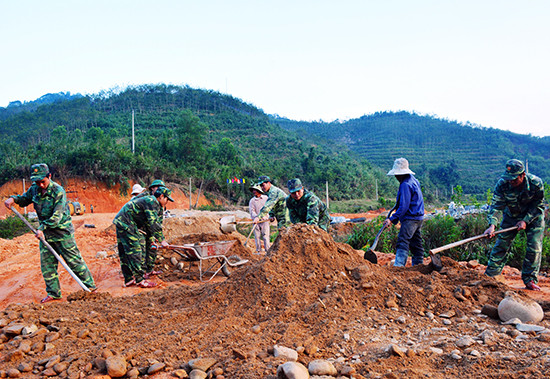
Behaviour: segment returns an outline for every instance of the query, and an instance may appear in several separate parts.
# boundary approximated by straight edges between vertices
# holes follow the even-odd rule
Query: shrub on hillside
[[[28,230],[25,224],[17,217],[11,215],[0,221],[0,238],[5,239],[12,239],[16,237],[26,233]]]

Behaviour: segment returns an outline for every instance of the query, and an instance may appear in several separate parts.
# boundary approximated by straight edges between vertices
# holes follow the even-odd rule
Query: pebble
[[[273,354],[275,357],[279,357],[290,361],[297,361],[298,359],[298,353],[294,350],[293,349],[281,346],[275,345],[273,349]]]
[[[188,364],[192,369],[198,369],[207,372],[213,365],[217,363],[217,360],[213,358],[198,358],[189,361]]]
[[[189,378],[189,377],[188,373],[185,370],[181,369],[177,369],[179,370],[175,370],[173,373],[174,376],[181,379]]]
[[[21,376],[21,372],[18,370],[14,368],[11,368],[7,370],[6,373],[9,378],[19,378]]]
[[[457,346],[461,348],[467,347],[475,343],[475,340],[470,336],[462,336],[455,342],[456,346]]]
[[[546,328],[536,325],[525,324],[519,323],[521,324],[516,324],[516,327],[519,331],[524,332],[528,332],[532,331],[536,332],[540,332],[546,329]]]
[[[296,362],[287,362],[277,367],[277,377],[283,379],[309,379],[310,375],[306,367],[300,363]]]
[[[150,366],[147,372],[148,375],[151,375],[156,373],[164,369],[166,365],[164,364],[166,363],[158,362]]]
[[[431,347],[429,349],[432,353],[440,355],[443,354],[443,350],[439,348]]]
[[[105,363],[108,375],[112,377],[122,377],[126,375],[127,369],[127,364],[125,358],[118,356],[109,356],[105,361]]]
[[[208,377],[207,373],[199,369],[193,369],[189,374],[189,378],[192,379],[204,379]]]
[[[399,347],[398,345],[392,344],[387,350],[393,355],[404,357],[406,354],[406,350]]]
[[[326,360],[313,360],[308,365],[308,370],[311,375],[321,375],[336,376],[338,372],[332,363]]]

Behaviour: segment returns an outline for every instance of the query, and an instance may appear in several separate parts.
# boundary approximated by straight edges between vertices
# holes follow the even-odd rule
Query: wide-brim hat
[[[256,184],[252,185],[249,189],[252,193],[255,190],[259,192],[260,194],[264,194],[264,193],[259,185],[260,184]]]
[[[394,162],[393,168],[387,173],[388,176],[395,175],[403,175],[410,174],[414,175],[415,173],[409,169],[409,162],[404,158],[397,158]]]
[[[503,179],[509,181],[515,180],[518,176],[522,174],[525,170],[524,166],[522,162],[516,159],[511,159],[507,161],[506,166],[506,170],[502,176]]]
[[[131,195],[136,195],[142,193],[145,189],[139,184],[134,184],[133,188],[132,186],[132,191]]]

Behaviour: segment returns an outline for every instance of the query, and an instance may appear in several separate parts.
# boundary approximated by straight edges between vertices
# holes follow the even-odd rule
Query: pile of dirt
[[[458,336],[489,328],[491,323],[500,328],[496,321],[476,318],[483,304],[498,305],[508,287],[473,270],[468,270],[449,259],[442,260],[446,268],[441,272],[433,271],[429,265],[412,268],[396,268],[371,264],[363,260],[362,254],[347,245],[334,242],[330,235],[316,227],[300,224],[284,229],[266,255],[233,272],[228,279],[195,286],[177,284],[127,297],[112,298],[108,293],[75,293],[68,298],[69,302],[57,302],[46,304],[13,304],[0,314],[0,322],[39,326],[40,331],[23,338],[4,333],[1,337],[0,370],[28,365],[36,375],[44,370],[48,358],[58,355],[66,364],[60,375],[71,377],[104,373],[105,358],[112,354],[123,356],[129,365],[144,372],[155,363],[161,363],[165,373],[172,373],[197,357],[211,358],[227,378],[258,377],[274,377],[276,369],[286,359],[272,356],[274,344],[289,347],[299,352],[299,361],[306,364],[316,359],[333,359],[341,371],[344,367],[356,377],[382,376],[391,373],[393,377],[443,376],[502,375],[512,377],[521,373],[528,375],[539,373],[550,360],[544,360],[544,348],[538,340],[523,340],[521,347],[512,339],[498,340],[498,344],[477,347],[486,355],[483,359],[453,360],[430,349],[434,346],[450,355],[454,345],[449,342]],[[390,345],[412,346],[407,355],[397,356],[385,348]],[[454,316],[452,330],[442,327],[437,318],[444,315]],[[498,364],[492,352],[497,347],[508,357],[505,365]],[[185,236],[180,242],[214,238],[214,234]],[[528,363],[524,358],[525,351],[532,351]]]

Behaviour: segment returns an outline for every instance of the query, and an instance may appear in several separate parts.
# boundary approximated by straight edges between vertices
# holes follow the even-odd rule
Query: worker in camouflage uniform
[[[258,183],[262,191],[268,198],[257,217],[254,218],[254,222],[257,223],[261,220],[265,220],[268,218],[272,221],[277,220],[278,224],[278,229],[287,226],[289,222],[288,210],[285,203],[286,195],[284,191],[273,185],[271,179],[267,176],[260,176],[258,179]]]
[[[116,227],[116,231],[121,268],[124,278],[124,287],[135,285],[144,288],[156,287],[157,283],[148,281],[144,278],[142,246],[140,242],[141,229],[149,236],[156,241],[161,241],[160,244],[163,248],[169,245],[164,238],[162,230],[162,222],[163,224],[162,211],[168,201],[174,201],[171,197],[171,190],[165,187],[158,187],[152,196],[146,196],[130,201],[124,205],[122,209],[118,212],[113,221]]]
[[[49,168],[46,164],[33,164],[31,168],[31,180],[33,184],[25,193],[8,198],[5,202],[5,206],[10,210],[14,203],[22,207],[33,204],[39,220],[36,236],[40,241],[39,247],[40,253],[41,270],[46,286],[47,296],[40,301],[43,303],[62,298],[57,270],[58,261],[54,254],[44,245],[44,239],[63,258],[68,266],[87,288],[93,291],[96,287],[92,276],[78,249],[74,237],[74,230],[65,192],[62,186],[51,180],[51,174]]]
[[[290,221],[292,224],[299,223],[304,223],[318,226],[323,230],[328,231],[328,227],[330,223],[330,216],[324,203],[313,193],[304,189],[301,180],[297,178],[288,181],[287,186],[291,195],[286,198],[286,206],[288,209]]]
[[[142,251],[144,251],[143,257],[144,271],[144,278],[147,279],[153,276],[162,274],[162,271],[155,271],[154,266],[156,262],[157,256],[157,249],[152,248],[156,242],[154,237],[145,233],[140,234],[140,243],[142,246]],[[147,196],[152,196],[159,187],[166,187],[164,182],[159,179],[155,179],[148,188],[147,190],[144,190],[132,198],[132,200],[140,198]],[[163,218],[162,217],[163,213],[163,208],[159,212],[159,217]]]
[[[501,273],[506,262],[510,247],[519,230],[525,230],[527,241],[525,256],[522,267],[522,279],[528,290],[541,291],[538,285],[538,274],[541,264],[542,246],[544,227],[544,209],[543,205],[544,193],[544,188],[542,180],[536,176],[526,173],[522,162],[514,158],[506,162],[506,171],[497,182],[487,216],[490,226],[484,233],[490,237],[494,236],[495,228],[498,221],[494,211],[501,210],[504,216],[500,225],[501,229],[517,226],[516,230],[499,234],[490,255],[485,274],[489,276],[496,276]]]

